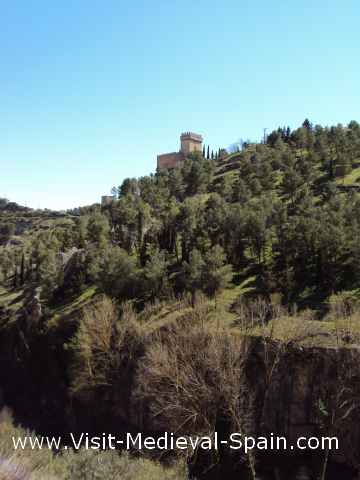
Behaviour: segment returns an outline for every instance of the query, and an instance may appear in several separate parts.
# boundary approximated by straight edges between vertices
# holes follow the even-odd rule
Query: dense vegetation
[[[268,136],[266,144],[245,144],[240,152],[233,154],[224,161],[209,160],[194,154],[178,168],[137,179],[126,179],[117,190],[117,198],[111,205],[101,209],[97,206],[81,209],[77,216],[66,216],[70,223],[55,224],[31,236],[24,245],[1,247],[1,276],[16,285],[32,282],[42,284],[42,297],[49,304],[78,293],[87,285],[96,285],[107,294],[120,300],[134,299],[140,304],[156,298],[162,299],[188,291],[194,295],[199,289],[212,296],[232,282],[256,275],[257,291],[268,298],[273,292],[281,293],[282,303],[317,306],[333,292],[357,288],[359,280],[359,243],[360,201],[357,194],[356,177],[360,163],[360,125],[353,121],[347,127],[339,126],[329,128],[313,127],[307,119],[302,127],[291,132],[289,128],[279,129]],[[16,227],[8,214],[1,216],[1,238],[4,246]]]
[[[28,408],[21,412],[21,420],[28,422],[26,410],[35,410],[37,398],[42,398],[48,409],[47,428],[58,429],[61,421],[71,423],[76,415],[79,429],[93,421],[87,412],[96,411],[99,424],[90,423],[93,430],[112,428],[113,422],[129,420],[140,400],[159,423],[157,428],[202,434],[212,432],[223,417],[233,426],[243,430],[239,412],[245,408],[239,397],[247,355],[239,356],[243,347],[238,333],[274,340],[290,345],[293,340],[314,345],[359,343],[360,335],[358,307],[360,287],[360,125],[354,121],[347,126],[325,127],[313,126],[307,119],[299,129],[280,128],[271,133],[263,143],[247,143],[227,157],[204,158],[200,153],[191,154],[178,168],[135,179],[127,179],[115,189],[115,200],[104,208],[97,204],[66,212],[34,211],[4,200],[0,201],[0,359],[9,365],[8,371],[0,373],[0,380],[7,388],[18,415],[24,400],[16,394],[22,387],[28,389]],[[250,470],[255,471],[255,463],[249,458]],[[178,383],[171,383],[176,370]],[[44,430],[44,422],[34,426]],[[277,364],[268,369],[276,373]],[[169,398],[178,400],[169,405]]]

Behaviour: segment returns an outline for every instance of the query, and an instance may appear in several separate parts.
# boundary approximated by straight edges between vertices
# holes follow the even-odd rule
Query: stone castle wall
[[[172,153],[162,154],[157,156],[157,167],[159,170],[166,169],[175,168],[180,162],[184,160],[184,156],[182,152],[174,152]]]

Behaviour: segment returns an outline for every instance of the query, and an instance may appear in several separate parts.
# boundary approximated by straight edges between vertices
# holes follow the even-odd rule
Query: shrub
[[[218,416],[227,417],[230,422],[235,422],[240,418],[238,410],[240,406],[241,381],[243,369],[243,349],[245,342],[240,338],[221,331],[214,331],[207,327],[207,321],[201,317],[207,314],[205,310],[196,313],[196,309],[191,314],[192,318],[186,329],[180,324],[174,326],[163,333],[159,332],[147,349],[138,371],[138,398],[149,406],[151,415],[159,429],[187,434],[210,435],[214,430]]]
[[[77,332],[72,343],[72,348],[74,356],[74,361],[72,369],[72,389],[73,393],[92,390],[102,387],[112,388],[116,382],[118,385],[127,373],[131,361],[136,358],[142,344],[142,338],[141,331],[132,308],[129,304],[123,304],[121,314],[113,301],[104,295],[96,304],[85,309]]]
[[[27,435],[35,436],[35,435],[19,427],[13,425],[11,412],[5,408],[0,413],[0,480],[51,480],[56,478],[53,475],[56,470],[54,463],[54,458],[52,452],[46,449],[42,450],[31,450],[30,447],[23,450],[15,450],[13,444],[12,437],[18,438]]]
[[[70,480],[101,480],[105,479],[120,480],[185,480],[187,477],[186,466],[184,462],[179,462],[171,468],[166,468],[158,463],[142,458],[132,458],[127,452],[120,455],[114,451],[83,450],[68,457],[68,471]]]
[[[187,480],[187,471],[185,463],[180,460],[169,468],[145,458],[135,458],[126,453],[120,453],[115,451],[87,450],[83,449],[77,452],[70,449],[56,455],[48,449],[33,450],[29,449],[15,451],[12,442],[12,437],[23,437],[31,434],[21,428],[13,426],[11,415],[4,409],[0,414],[0,480],[101,480],[105,479],[120,480]]]

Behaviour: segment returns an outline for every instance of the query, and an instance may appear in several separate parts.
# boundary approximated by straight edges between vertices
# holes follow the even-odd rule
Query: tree
[[[101,290],[113,297],[122,300],[135,297],[138,291],[139,282],[138,275],[138,268],[135,256],[130,256],[125,250],[117,246],[109,246],[95,252],[89,252],[89,256],[88,261],[89,265],[88,269],[91,277]]]
[[[5,223],[0,224],[0,244],[8,242],[9,239],[14,235],[15,231],[15,226],[13,223],[7,222]]]
[[[233,197],[234,192],[233,191],[233,179],[229,176],[224,174],[216,184],[215,187],[215,191],[224,199],[229,202],[230,202]]]
[[[283,194],[287,196],[290,200],[293,207],[294,205],[298,189],[302,185],[303,181],[300,174],[293,168],[289,168],[285,169],[281,185],[281,189]]]
[[[168,263],[164,251],[154,250],[151,254],[149,260],[147,261],[143,270],[143,276],[145,285],[145,290],[146,294],[150,296],[151,299],[154,299],[155,297],[159,298],[165,287],[167,287],[167,283],[166,279],[167,275],[167,269]]]
[[[22,255],[21,259],[20,274],[20,284],[22,285],[24,284],[25,276],[25,256],[23,252]]]
[[[73,394],[85,392],[94,394],[98,388],[108,392],[107,399],[112,397],[108,394],[114,391],[119,391],[120,385],[129,380],[131,375],[130,370],[134,368],[133,359],[140,355],[141,335],[134,313],[128,304],[123,304],[121,317],[117,304],[104,295],[86,307],[79,319],[79,325],[70,345],[73,355],[73,362],[71,372],[71,389]]]
[[[76,219],[75,231],[75,235],[77,243],[78,248],[84,248],[86,244],[86,241],[88,233],[87,226],[88,228],[89,217],[86,215],[81,215],[79,219]]]
[[[196,152],[193,152],[191,158],[184,162],[183,171],[183,177],[185,185],[186,185],[185,190],[186,195],[189,196],[195,195],[199,193],[205,193],[207,190],[210,182],[212,178],[213,168],[209,165],[211,162],[197,158]]]
[[[239,175],[239,177],[235,182],[233,186],[233,202],[246,203],[250,196],[250,192],[248,188],[248,186],[244,180]]]
[[[250,181],[249,184],[251,191],[254,196],[257,196],[261,194],[262,188],[261,184],[258,178],[257,177],[253,177]]]
[[[312,130],[313,127],[312,126],[311,121],[310,123],[309,119],[306,118],[303,123],[302,126],[307,130]]]
[[[4,249],[0,249],[0,265],[1,275],[0,280],[4,281],[8,280],[9,274],[14,268],[14,261],[11,250],[8,248],[2,248]]]
[[[254,256],[255,256],[259,265],[260,265],[264,257],[265,248],[269,233],[267,226],[268,217],[268,213],[261,200],[258,200],[252,204],[253,208],[249,208],[246,213],[246,223],[245,228],[249,241],[250,246]]]
[[[18,285],[18,269],[16,264],[15,266],[13,280],[13,288],[15,288],[16,289]]]
[[[140,193],[139,187],[137,179],[133,178],[126,178],[123,182],[121,186],[120,185],[118,194],[119,198],[130,194],[135,195],[139,195]]]
[[[96,213],[90,217],[87,226],[87,237],[89,241],[94,243],[100,247],[103,247],[107,242],[109,237],[110,227],[109,222],[106,216],[100,213]]]
[[[185,287],[191,294],[192,300],[192,306],[194,307],[196,300],[196,292],[202,288],[203,282],[203,276],[205,264],[204,260],[200,252],[195,247],[191,252],[189,258],[189,262],[184,262],[182,267]]]
[[[168,183],[170,195],[174,197],[178,200],[182,201],[184,197],[184,188],[185,190],[184,182],[183,173],[181,168],[174,168],[169,172]]]
[[[220,194],[216,193],[212,193],[209,197],[206,203],[204,224],[208,235],[210,240],[213,245],[218,244],[223,245],[224,243],[225,225],[227,221],[227,204],[224,198]]]
[[[296,147],[299,148],[304,148],[306,147],[307,133],[307,129],[303,127],[302,127],[292,132],[291,138],[292,142],[294,142]]]
[[[314,166],[319,163],[319,159],[316,154],[310,153],[307,157],[303,158],[299,163],[299,167],[298,170],[301,176],[302,176],[303,182],[309,185],[311,185],[314,180],[315,171]]]
[[[232,266],[226,263],[226,257],[223,248],[218,245],[215,245],[205,254],[204,259],[205,264],[203,270],[203,287],[205,292],[210,296],[215,298],[215,302],[216,304],[217,295],[220,291],[227,287],[231,281],[233,276],[232,270]]]
[[[244,263],[245,257],[245,250],[248,244],[246,236],[246,209],[239,202],[229,206],[227,214],[227,218],[224,224],[224,237],[225,243],[224,247],[227,253],[227,257],[232,264],[239,268]]]
[[[41,254],[40,263],[38,267],[38,274],[40,282],[41,288],[41,296],[46,302],[51,303],[54,297],[54,293],[57,288],[62,285],[63,281],[63,270],[62,266],[61,261],[56,251],[52,249],[43,249]]]
[[[116,199],[118,197],[119,189],[117,187],[113,186],[111,189],[111,195]]]
[[[203,213],[204,205],[198,197],[190,197],[185,199],[181,206],[177,221],[177,229],[181,235],[181,245],[182,261],[188,261],[191,250],[199,246],[199,241],[203,235],[204,229],[203,223],[204,221],[204,217]]]

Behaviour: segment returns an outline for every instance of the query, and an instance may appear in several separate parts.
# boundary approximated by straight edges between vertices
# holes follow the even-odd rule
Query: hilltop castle
[[[170,169],[175,167],[187,157],[190,153],[195,152],[201,152],[203,139],[201,135],[190,132],[186,132],[180,135],[180,152],[175,152],[163,154],[157,156],[157,166],[158,170]]]
[[[180,151],[171,153],[161,154],[157,156],[157,166],[158,170],[162,170],[175,168],[178,164],[185,160],[186,157],[193,152],[202,152],[202,147],[203,139],[201,135],[191,132],[186,132],[181,134],[180,139]],[[103,195],[101,198],[101,206],[106,207],[112,204],[116,197],[112,195]]]

